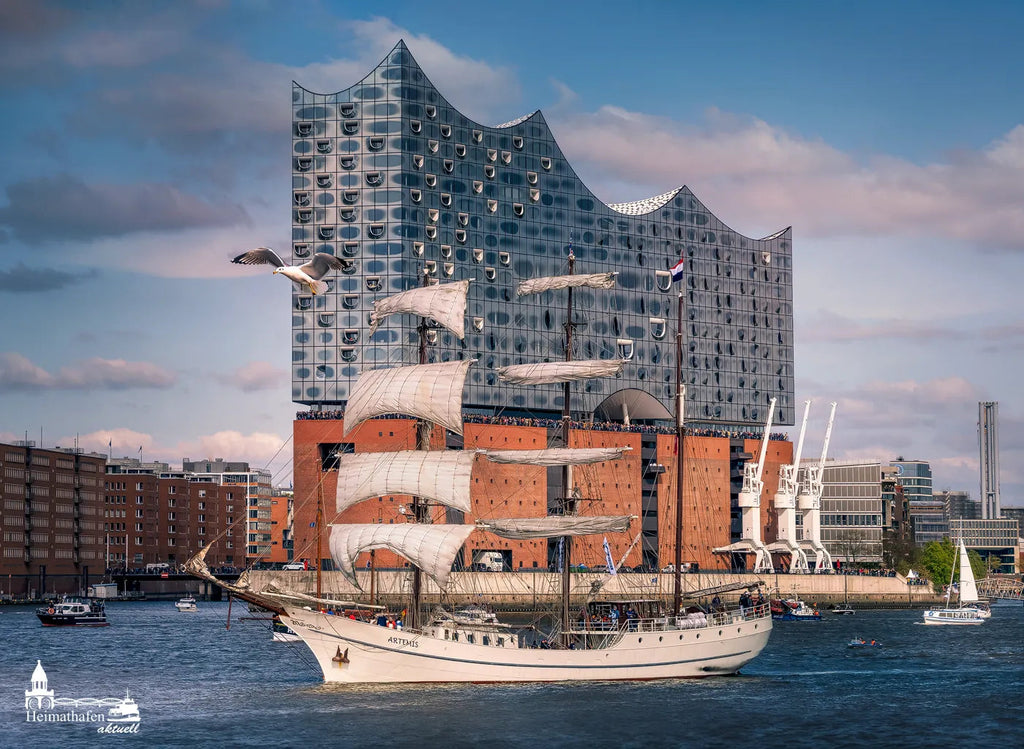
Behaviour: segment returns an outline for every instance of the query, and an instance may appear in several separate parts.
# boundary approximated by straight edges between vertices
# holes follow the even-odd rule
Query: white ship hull
[[[283,619],[313,651],[327,683],[420,683],[549,682],[696,678],[735,673],[764,649],[773,627],[769,614],[756,618],[725,616],[711,626],[692,629],[679,629],[654,622],[640,622],[640,631],[624,631],[609,647],[577,650],[502,647],[445,640],[415,632],[394,629],[343,617],[287,606]]]
[[[926,610],[923,615],[924,624],[929,625],[979,625],[984,622],[984,618],[978,610],[973,608],[963,608],[961,609],[952,609]]]

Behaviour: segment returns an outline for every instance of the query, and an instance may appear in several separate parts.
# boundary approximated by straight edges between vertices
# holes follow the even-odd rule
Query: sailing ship
[[[413,499],[404,524],[331,524],[329,546],[336,568],[358,587],[356,564],[359,553],[388,548],[411,562],[411,600],[399,621],[375,607],[321,598],[303,593],[251,589],[246,573],[232,586],[217,581],[204,566],[205,548],[186,565],[190,572],[227,588],[232,594],[272,610],[312,651],[327,682],[357,683],[422,682],[540,682],[682,678],[736,673],[766,646],[772,627],[768,604],[732,610],[685,606],[681,580],[682,484],[684,389],[678,377],[677,422],[679,444],[673,605],[668,610],[658,601],[588,601],[582,610],[571,609],[573,538],[626,531],[636,517],[582,515],[573,485],[573,467],[618,460],[629,447],[569,448],[571,384],[578,381],[618,374],[623,360],[573,360],[573,289],[612,289],[615,273],[574,274],[575,257],[570,244],[567,275],[526,280],[517,287],[519,296],[566,290],[565,361],[510,365],[497,370],[500,378],[514,385],[563,384],[564,392],[559,444],[538,450],[430,450],[434,425],[462,435],[461,401],[464,382],[473,360],[427,363],[428,318],[464,339],[464,317],[470,281],[425,285],[374,302],[370,333],[390,314],[409,314],[419,317],[419,364],[363,371],[350,394],[343,420],[346,434],[368,419],[398,413],[417,419],[417,451],[339,454],[336,514],[380,496],[410,495]],[[544,641],[532,641],[491,613],[435,610],[425,616],[422,602],[426,576],[443,592],[450,583],[454,561],[475,529],[513,540],[558,538],[561,589],[559,618]],[[477,519],[476,523],[432,523],[432,505],[470,513],[470,482],[474,462],[480,461],[561,468],[563,496],[557,509],[542,517]],[[681,323],[677,338],[677,376],[682,344]],[[683,296],[678,295],[681,321]]]
[[[961,538],[955,549],[949,584],[947,588],[946,601],[944,608],[926,610],[923,615],[924,623],[930,625],[980,625],[992,614],[980,606],[976,583],[966,548]],[[951,604],[954,577],[957,570],[957,559],[959,559],[959,603],[955,606]]]

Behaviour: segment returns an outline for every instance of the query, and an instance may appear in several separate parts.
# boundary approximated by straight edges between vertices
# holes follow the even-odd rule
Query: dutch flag
[[[684,260],[680,259],[671,269],[671,277],[673,282],[677,282],[681,280],[683,276]]]

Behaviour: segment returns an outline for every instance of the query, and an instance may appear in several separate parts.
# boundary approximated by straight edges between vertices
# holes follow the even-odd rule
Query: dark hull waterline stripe
[[[520,663],[506,663],[468,659],[414,652],[403,648],[389,648],[331,633],[318,632],[318,634],[358,646],[361,646],[375,650],[436,660],[455,662],[463,664],[510,668],[567,669],[573,670],[586,669],[645,669],[694,663],[743,656],[752,652],[747,650],[710,657],[640,664],[612,664],[590,665],[578,664],[555,665]]]

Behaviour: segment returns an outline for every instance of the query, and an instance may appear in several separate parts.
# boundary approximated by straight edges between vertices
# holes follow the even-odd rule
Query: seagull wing
[[[238,264],[249,265],[258,265],[269,264],[278,267],[286,267],[285,263],[277,254],[274,250],[264,247],[258,247],[235,257],[231,262]]]
[[[318,280],[322,278],[331,270],[339,270],[343,268],[343,264],[341,260],[332,255],[325,253],[315,253],[311,260],[300,267],[301,270],[314,280]]]

